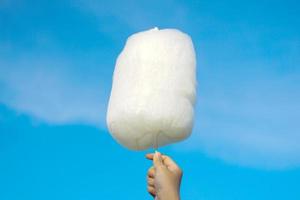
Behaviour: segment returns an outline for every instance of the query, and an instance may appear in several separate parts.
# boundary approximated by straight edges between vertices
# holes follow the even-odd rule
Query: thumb
[[[155,151],[155,153],[153,157],[153,164],[156,169],[159,168],[161,168],[163,165],[161,155],[158,151]]]

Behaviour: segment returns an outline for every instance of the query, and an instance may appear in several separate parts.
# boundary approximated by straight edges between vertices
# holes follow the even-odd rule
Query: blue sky
[[[191,137],[183,142],[165,147],[160,151],[171,155],[184,170],[182,196],[184,200],[281,199],[300,199],[299,183],[300,177],[300,65],[300,4],[296,1],[184,1],[130,1],[56,0],[52,1],[0,0],[0,200],[19,199],[151,199],[146,191],[145,174],[151,163],[143,158],[147,151],[139,152],[130,151],[117,144],[108,133],[105,122],[105,118],[115,60],[122,49],[128,36],[133,33],[155,27],[164,28],[177,28],[191,35],[197,52],[198,99],[196,109],[195,126]]]

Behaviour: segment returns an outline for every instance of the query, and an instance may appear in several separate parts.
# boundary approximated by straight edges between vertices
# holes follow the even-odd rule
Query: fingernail
[[[155,152],[155,154],[158,158],[160,155],[160,151],[159,153],[156,149]]]

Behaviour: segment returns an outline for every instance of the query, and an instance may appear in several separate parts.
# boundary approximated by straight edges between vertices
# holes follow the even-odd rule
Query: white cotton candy
[[[159,30],[156,28],[137,33],[129,37],[124,48],[118,57],[114,71],[112,88],[107,115],[107,125],[112,136],[121,144],[130,149],[140,150],[154,147],[154,148],[179,141],[188,137],[192,131],[193,123],[194,107],[196,95],[196,63],[194,47],[190,37],[186,34],[176,29],[167,29]]]

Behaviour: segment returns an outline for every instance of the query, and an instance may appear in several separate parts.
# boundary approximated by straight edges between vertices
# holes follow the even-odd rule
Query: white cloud
[[[200,82],[198,103],[196,112],[197,116],[192,137],[177,148],[183,148],[190,151],[203,151],[213,157],[218,158],[227,162],[245,166],[268,169],[280,169],[291,168],[300,166],[300,126],[299,122],[300,116],[300,93],[298,92],[300,88],[299,82],[300,78],[299,73],[291,72],[278,75],[269,70],[271,64],[265,72],[260,66],[262,59],[260,64],[251,62],[251,65],[247,67],[247,61],[243,62],[245,69],[252,66],[252,70],[246,70],[240,74],[237,69],[229,69],[220,76],[204,70],[206,75],[211,76],[207,79]],[[261,70],[257,71],[256,66]]]
[[[75,123],[81,123],[104,127],[104,120],[106,109],[106,100],[105,96],[108,90],[100,81],[89,81],[89,73],[84,77],[88,80],[83,81],[72,70],[74,64],[66,59],[59,59],[56,57],[46,57],[40,58],[30,55],[24,55],[14,61],[0,61],[0,80],[2,91],[0,94],[0,102],[11,107],[20,112],[25,113],[37,119],[45,121],[52,124]]]

